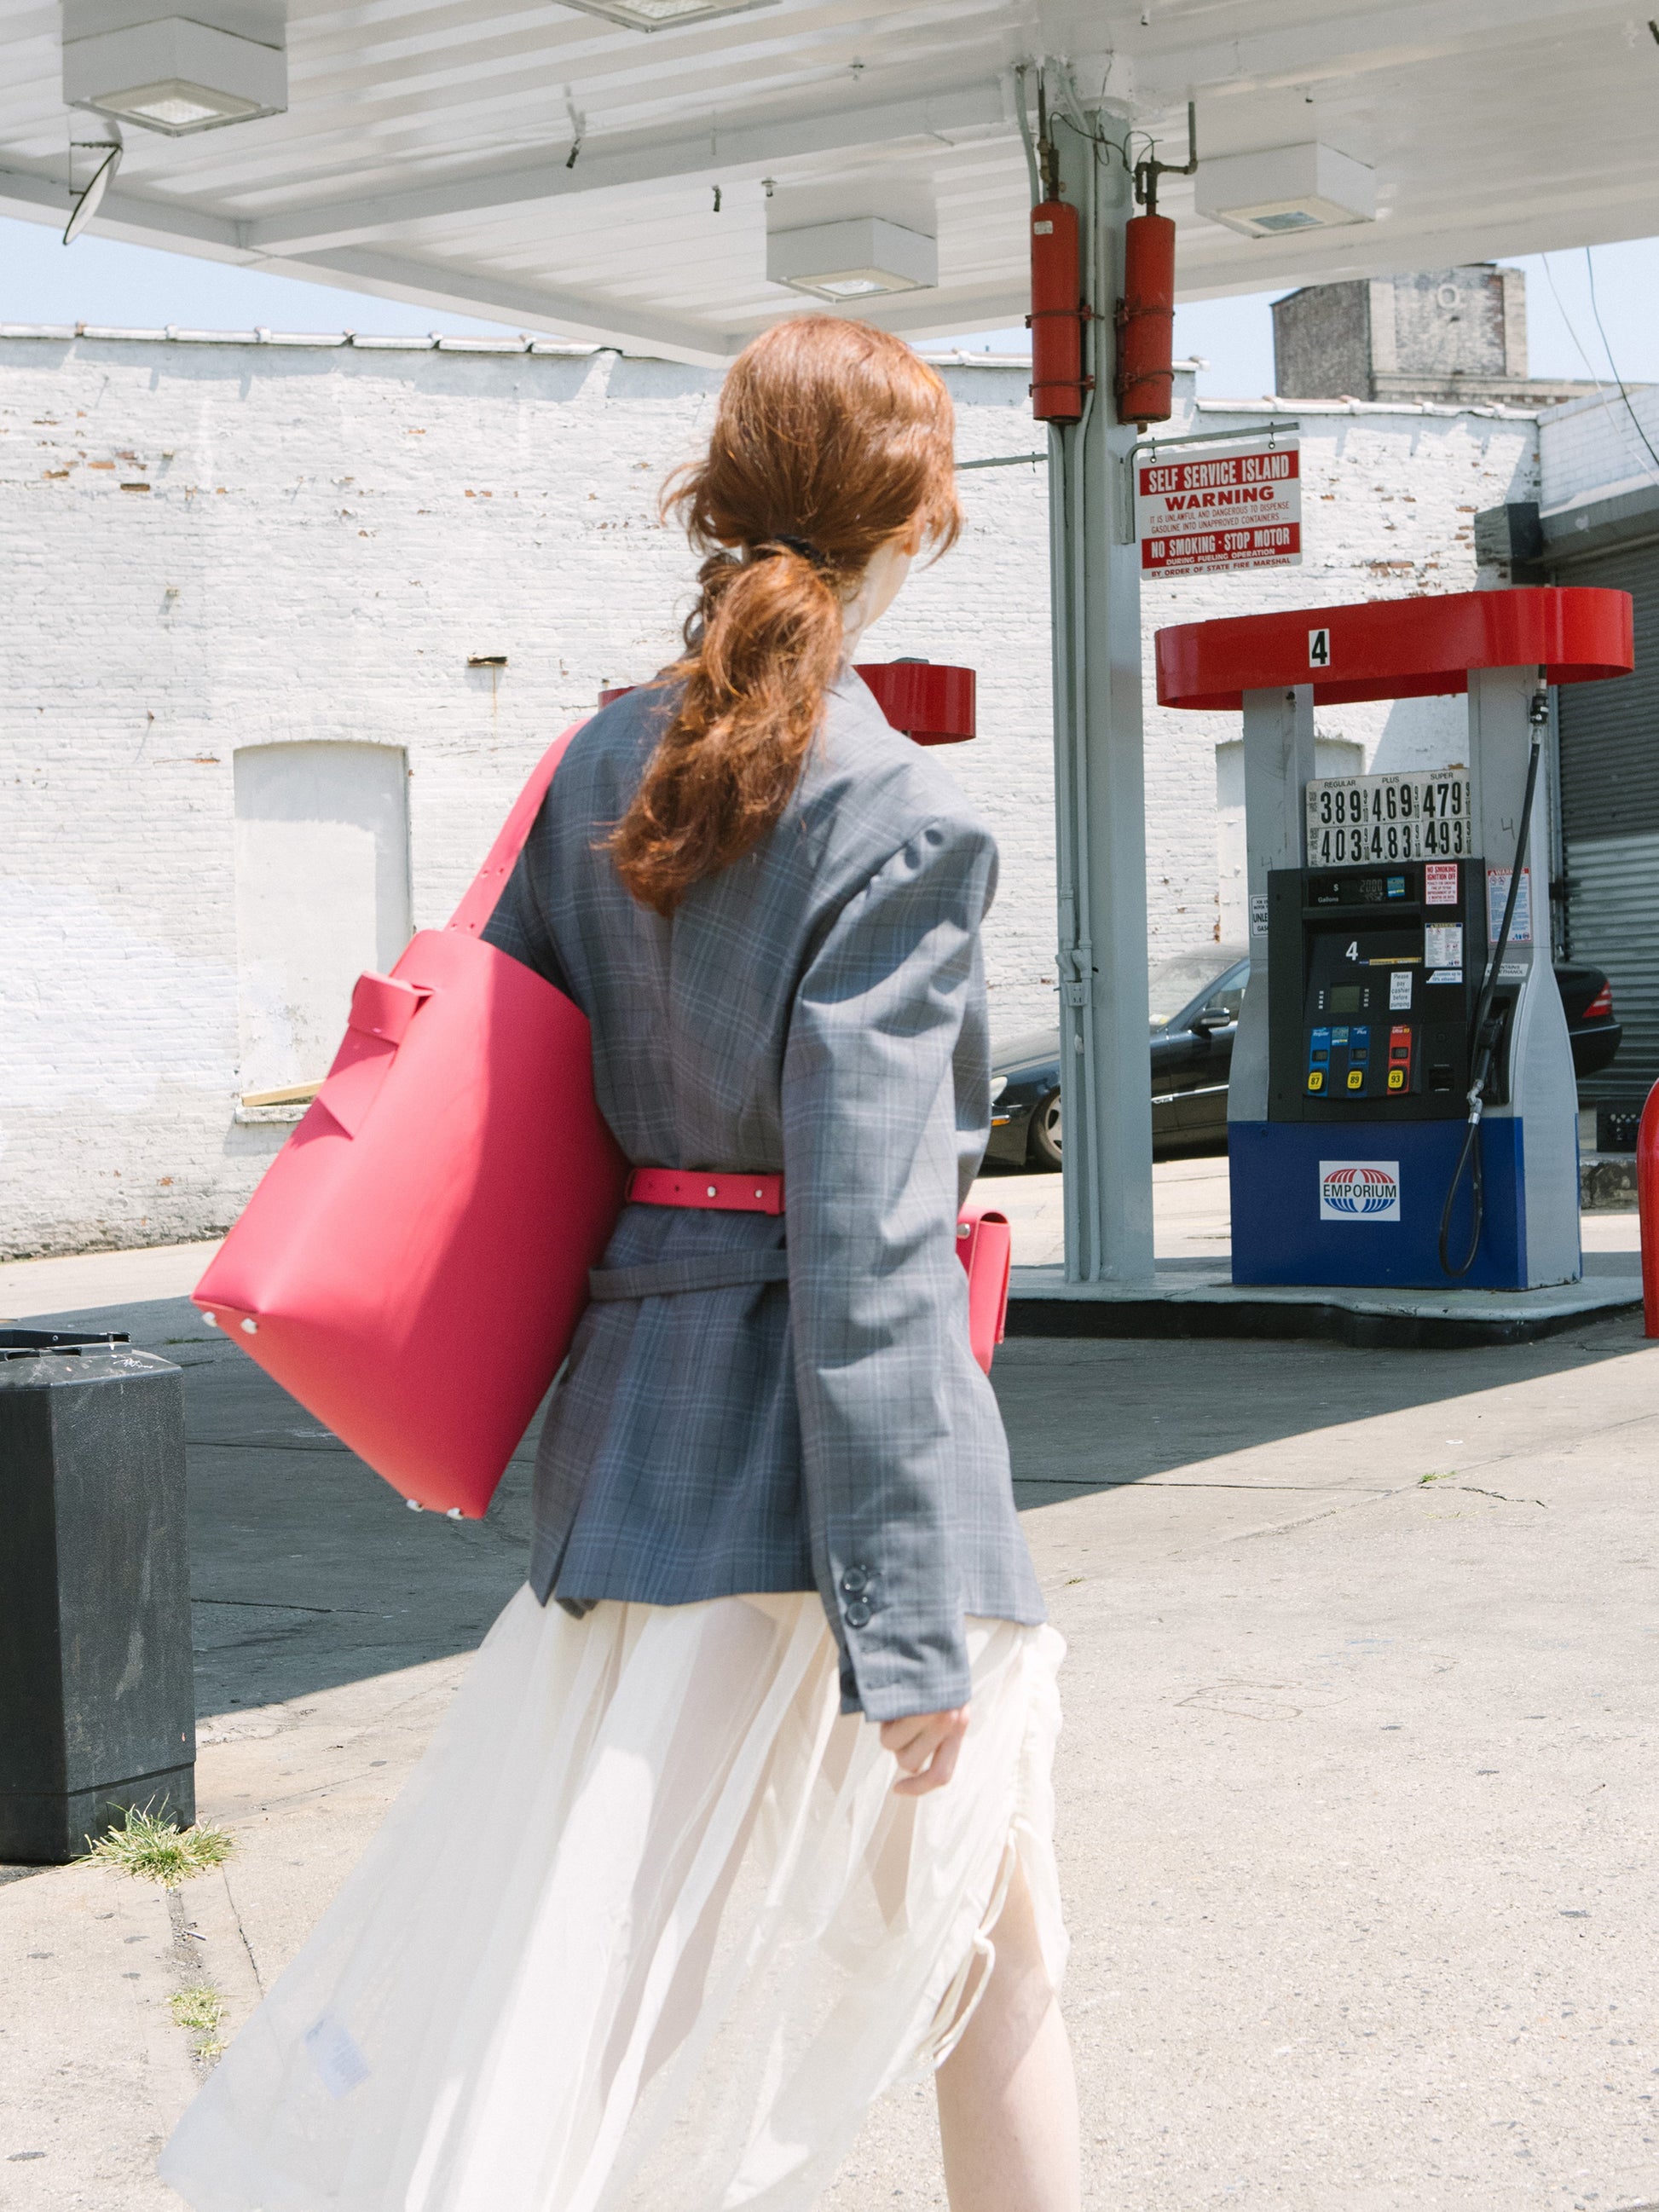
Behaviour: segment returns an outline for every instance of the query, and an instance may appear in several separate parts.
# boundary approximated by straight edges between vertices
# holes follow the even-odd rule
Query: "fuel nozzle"
[[[1492,1007],[1476,1031],[1472,1085],[1468,1094],[1470,1122],[1479,1123],[1484,1109],[1484,1092],[1498,1055],[1507,1023],[1509,1006],[1505,1000]]]
[[[1504,998],[1492,1006],[1480,1029],[1477,1040],[1477,1051],[1481,1057],[1488,1061],[1498,1050],[1506,1027],[1510,1011],[1510,1001]]]

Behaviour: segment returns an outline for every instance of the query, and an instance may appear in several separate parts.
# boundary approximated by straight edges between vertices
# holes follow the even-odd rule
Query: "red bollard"
[[[1640,1120],[1637,1151],[1637,1178],[1644,1311],[1644,1334],[1648,1339],[1659,1338],[1659,1085],[1657,1082],[1650,1092]]]

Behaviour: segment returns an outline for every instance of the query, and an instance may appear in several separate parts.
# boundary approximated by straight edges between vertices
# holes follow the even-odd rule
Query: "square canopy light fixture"
[[[564,4],[631,28],[647,32],[672,27],[776,3],[776,0],[564,0]]]
[[[282,112],[287,107],[287,62],[283,49],[176,15],[66,40],[62,52],[64,102],[176,137]]]
[[[1196,177],[1196,211],[1249,237],[1269,236],[1376,220],[1376,172],[1321,143],[1310,143],[1201,161]]]
[[[767,279],[830,301],[842,302],[937,286],[939,279],[937,240],[878,218],[864,217],[769,234],[767,244]]]

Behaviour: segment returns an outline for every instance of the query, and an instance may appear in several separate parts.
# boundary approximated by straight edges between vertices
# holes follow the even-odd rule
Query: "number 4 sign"
[[[1309,632],[1309,664],[1311,668],[1325,669],[1329,667],[1331,661],[1330,633],[1328,628],[1319,628]]]

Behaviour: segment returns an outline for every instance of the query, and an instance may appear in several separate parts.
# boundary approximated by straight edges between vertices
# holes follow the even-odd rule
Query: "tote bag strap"
[[[446,927],[477,936],[488,922],[532,829],[555,773],[572,738],[585,726],[585,720],[571,725],[548,749],[524,787],[479,871]]]

